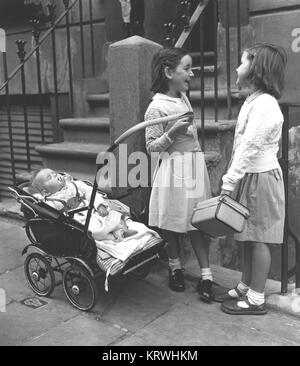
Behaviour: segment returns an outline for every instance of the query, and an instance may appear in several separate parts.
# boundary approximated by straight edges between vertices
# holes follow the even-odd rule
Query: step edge
[[[94,117],[90,118],[86,117],[88,118],[74,118],[60,119],[59,124],[63,129],[77,129],[84,128],[98,130],[109,129],[110,125],[110,121],[109,117]]]

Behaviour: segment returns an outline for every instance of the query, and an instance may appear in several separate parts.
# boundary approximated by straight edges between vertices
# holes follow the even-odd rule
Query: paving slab
[[[23,266],[5,273],[0,276],[0,288],[4,289],[6,296],[15,301],[20,301],[30,296],[34,296],[34,293],[29,287],[26,280],[23,268]]]
[[[74,309],[67,304],[43,298],[43,300],[47,302],[47,304],[39,308],[34,309],[34,308],[26,306],[21,303],[13,302],[6,307],[6,313],[0,313],[0,345],[20,345],[33,338],[46,332],[50,329],[74,317],[79,314],[79,311]]]
[[[120,289],[119,295],[102,316],[104,320],[115,323],[133,332],[143,327],[166,312],[175,302],[174,296],[169,296],[166,290],[163,285],[159,286],[159,287],[145,280],[124,280],[123,285]],[[185,295],[183,294],[176,297],[184,301],[185,299]]]
[[[221,304],[213,302],[209,304],[202,302],[199,298],[191,297],[190,296],[188,304],[189,305],[198,309],[203,309],[207,316],[213,319],[214,314],[220,314],[224,317],[224,322],[233,321],[240,326],[252,328],[260,332],[266,332],[272,334],[276,334],[287,341],[295,342],[300,346],[300,323],[298,319],[287,314],[276,311],[269,307],[267,316],[255,316],[249,315],[239,316],[235,316],[222,312],[221,308]]]
[[[165,314],[132,335],[115,344],[119,346],[175,346],[259,346],[294,346],[299,345],[300,338],[293,340],[284,338],[280,332],[275,333],[262,327],[258,328],[245,321],[245,317],[236,317],[228,316],[220,311],[207,311],[207,308],[200,301],[197,306],[195,303],[189,304],[177,304],[172,307]],[[259,317],[253,315],[251,319]],[[272,322],[277,320],[272,318]]]
[[[94,317],[82,315],[81,314],[56,326],[41,335],[39,335],[23,345],[28,346],[101,346],[105,346],[109,345],[126,334],[126,331],[106,323],[100,321],[96,321]]]
[[[21,254],[24,247],[29,241],[26,236],[25,231],[22,227],[14,226],[10,224],[1,222],[0,229],[0,275],[17,267],[23,265],[24,259]]]

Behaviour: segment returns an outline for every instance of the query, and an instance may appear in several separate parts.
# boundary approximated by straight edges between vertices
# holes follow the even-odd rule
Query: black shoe
[[[242,298],[231,300],[224,301],[221,306],[221,310],[226,313],[228,314],[235,315],[263,315],[267,313],[266,303],[264,301],[264,303],[260,305],[256,305],[250,304],[250,303],[247,298],[248,297],[242,297]],[[243,308],[237,305],[239,301],[241,301],[245,302],[248,306],[247,308]]]
[[[169,286],[171,290],[178,292],[182,292],[185,290],[185,286],[183,273],[182,269],[177,269],[172,272],[172,271],[169,267]]]
[[[215,302],[219,302],[221,303],[225,301],[238,299],[245,296],[237,287],[234,287],[233,290],[237,293],[237,297],[234,297],[229,294],[229,291],[232,289],[229,289],[225,292],[219,293],[215,293],[213,297],[213,299]]]
[[[200,279],[197,285],[197,287],[196,289],[202,300],[203,300],[206,302],[210,302],[213,300],[212,293],[212,286],[213,282],[207,279],[208,280],[204,280]]]

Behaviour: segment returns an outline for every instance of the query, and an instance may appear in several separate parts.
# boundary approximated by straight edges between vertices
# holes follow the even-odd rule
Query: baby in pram
[[[30,186],[33,191],[34,196],[44,201],[49,205],[60,211],[65,212],[83,207],[88,206],[92,191],[92,187],[80,180],[74,180],[70,174],[61,174],[51,169],[43,168],[35,172],[31,180]],[[118,211],[111,208],[109,204],[101,194],[97,192],[94,205],[95,208],[90,221],[89,229],[96,240],[102,240],[109,239],[119,242],[128,237],[135,235],[137,231],[129,229],[126,222],[129,217],[129,211],[118,208]],[[86,216],[86,211],[75,213],[74,219],[84,224]]]

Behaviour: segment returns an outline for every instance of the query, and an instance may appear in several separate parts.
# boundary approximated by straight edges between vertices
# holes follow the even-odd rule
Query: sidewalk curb
[[[295,290],[290,290],[287,294],[283,295],[282,295],[278,293],[270,294],[266,299],[267,306],[272,309],[281,312],[294,316],[300,319],[300,294],[295,292]]]

